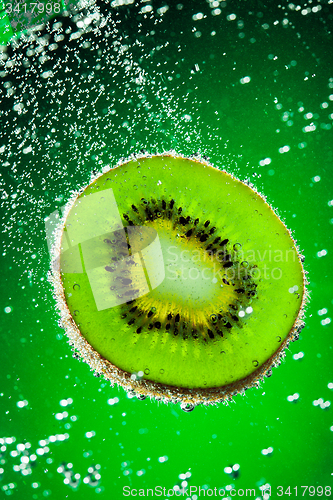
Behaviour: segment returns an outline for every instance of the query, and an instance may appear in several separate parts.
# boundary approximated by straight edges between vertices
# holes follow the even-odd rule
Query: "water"
[[[332,346],[330,341],[332,308],[332,126],[333,76],[331,54],[332,5],[327,1],[280,5],[198,1],[184,4],[152,6],[147,2],[119,5],[93,4],[81,14],[54,19],[45,30],[0,53],[1,100],[0,125],[1,183],[1,208],[3,235],[2,298],[2,354],[0,396],[0,494],[19,498],[96,498],[123,498],[123,487],[142,489],[162,487],[161,499],[185,486],[194,500],[200,489],[223,488],[226,498],[233,489],[256,488],[256,498],[262,498],[261,486],[276,499],[279,485],[302,493],[301,486],[332,486]],[[185,156],[200,152],[214,164],[250,181],[265,194],[294,234],[305,257],[305,267],[309,273],[311,298],[300,339],[291,345],[281,366],[257,389],[250,390],[227,406],[197,407],[192,411],[138,399],[94,376],[86,364],[74,359],[58,320],[47,274],[50,263],[43,219],[63,206],[73,191],[89,181],[92,174],[142,149],[152,153],[173,149]]]

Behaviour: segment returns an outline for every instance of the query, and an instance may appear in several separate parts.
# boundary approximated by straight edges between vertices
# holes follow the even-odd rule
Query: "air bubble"
[[[183,411],[185,412],[189,412],[193,411],[195,406],[193,405],[195,404],[189,403],[182,403],[180,406]]]
[[[244,262],[241,262],[242,267],[247,268],[248,268],[249,264],[247,261],[242,261]]]
[[[80,290],[80,285],[76,283],[76,284],[73,285],[73,290],[77,291]]]
[[[253,360],[252,363],[254,367],[257,367],[259,364],[260,363],[256,360]]]
[[[240,251],[240,250],[242,247],[243,246],[239,243],[235,243],[233,246],[234,251]]]
[[[145,376],[146,375],[149,375],[150,371],[147,367],[144,371]]]
[[[160,369],[160,374],[164,374],[164,369]]]
[[[276,337],[276,338],[278,342],[281,342],[282,338],[279,336]]]
[[[213,324],[217,323],[218,317],[214,314],[213,313],[210,317],[211,320]]]

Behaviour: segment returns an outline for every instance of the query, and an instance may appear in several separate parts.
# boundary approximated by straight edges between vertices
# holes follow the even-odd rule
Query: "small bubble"
[[[80,289],[80,285],[76,283],[76,284],[73,285],[73,290],[78,291]]]
[[[326,256],[327,254],[327,250],[325,249],[322,250],[317,252],[317,256],[320,258]]]
[[[137,184],[136,186],[135,184],[133,187],[134,190],[137,190],[138,188]]]
[[[211,320],[213,324],[217,323],[218,317],[214,314],[213,313],[210,317]]]
[[[239,243],[235,243],[233,246],[234,251],[239,251],[242,247],[243,246]]]
[[[225,351],[222,350],[221,352],[220,350],[220,354],[225,354]]]
[[[79,314],[79,310],[74,310],[73,312],[73,316],[78,316]]]
[[[4,312],[8,314],[9,313],[13,310],[12,309],[10,306],[8,306],[4,308]]]
[[[185,412],[189,412],[193,411],[195,406],[191,403],[182,403],[180,406],[183,411]]]
[[[256,360],[253,360],[252,363],[254,367],[257,367],[259,364],[260,363]]]
[[[279,336],[276,337],[276,338],[278,342],[281,342],[282,338]]]
[[[160,369],[160,374],[164,374],[164,369],[162,369],[164,368]]]
[[[242,267],[247,268],[249,265],[250,264],[246,261],[242,261],[244,262],[241,262]]]
[[[147,367],[144,371],[145,376],[146,375],[149,375],[150,371]]]

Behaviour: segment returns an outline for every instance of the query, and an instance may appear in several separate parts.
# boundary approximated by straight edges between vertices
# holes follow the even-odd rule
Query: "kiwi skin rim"
[[[271,377],[273,367],[280,365],[290,342],[297,340],[304,325],[305,308],[309,299],[309,293],[306,287],[308,285],[307,274],[302,265],[303,277],[303,293],[301,305],[296,319],[289,333],[276,352],[262,365],[248,376],[230,384],[213,388],[194,388],[194,389],[171,386],[144,379],[140,379],[114,365],[108,360],[102,357],[88,342],[82,335],[73,318],[67,305],[60,270],[60,253],[61,239],[67,217],[78,196],[88,187],[85,186],[77,192],[73,193],[65,208],[61,222],[54,234],[55,238],[52,250],[51,261],[51,270],[49,274],[49,280],[53,287],[53,292],[58,312],[60,316],[60,326],[63,327],[74,352],[73,357],[81,359],[88,364],[96,376],[101,376],[110,381],[112,387],[116,384],[131,393],[166,403],[181,403],[182,408],[189,411],[199,404],[208,405],[220,403],[228,404],[236,394],[244,394],[247,389],[253,387],[260,387],[260,383],[266,377]],[[133,160],[155,156],[169,156],[175,158],[187,158],[215,169],[216,168],[198,155],[186,157],[171,151],[165,153],[150,155],[133,155],[126,160],[120,160],[112,170]],[[299,260],[303,262],[304,258],[299,249],[289,230],[280,219],[295,246]],[[240,181],[249,186],[260,197],[267,203],[265,197],[258,193],[251,183]],[[89,185],[105,173],[108,169],[96,175],[92,175]],[[222,172],[226,173],[235,179],[233,175],[223,170]],[[278,216],[275,210],[269,205],[270,209]]]

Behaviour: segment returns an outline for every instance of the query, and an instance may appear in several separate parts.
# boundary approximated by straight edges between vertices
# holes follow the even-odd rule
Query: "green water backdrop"
[[[194,487],[209,492],[222,487],[226,496],[255,487],[255,498],[270,498],[261,492],[260,486],[271,487],[271,499],[318,496],[328,497],[333,486],[332,351],[332,225],[333,221],[332,162],[333,75],[332,62],[332,2],[318,0],[297,3],[262,1],[199,1],[188,2],[122,1],[93,3],[75,14],[55,17],[43,30],[24,35],[19,42],[0,51],[1,102],[0,122],[2,258],[1,279],[0,450],[0,499],[11,495],[18,499],[59,499],[124,498],[124,485],[136,490],[159,487],[179,493],[178,487],[193,488],[181,498],[200,498]],[[293,233],[304,256],[311,298],[306,314],[306,325],[297,341],[290,345],[282,365],[257,389],[251,389],[227,406],[197,407],[190,413],[150,400],[139,401],[93,375],[86,364],[75,360],[59,323],[51,286],[46,279],[50,262],[45,232],[45,217],[64,206],[72,192],[88,182],[92,174],[143,148],[151,153],[173,149],[186,156],[196,153],[209,157],[212,164],[250,181],[264,194]]]

